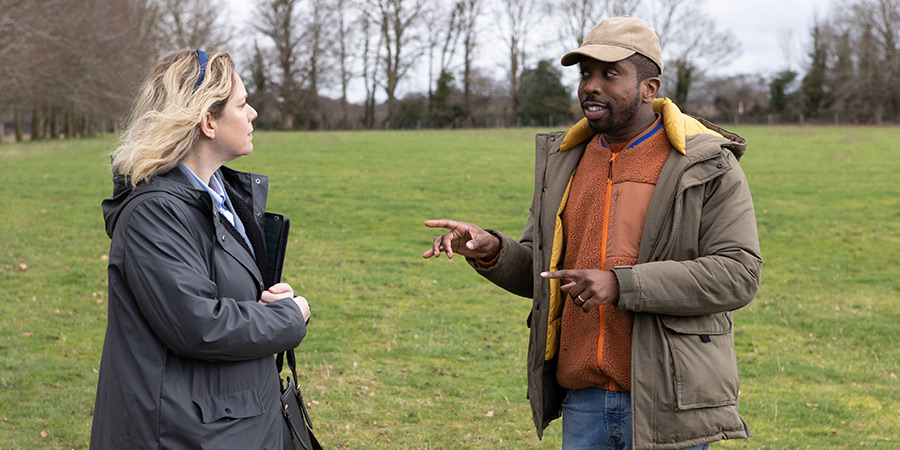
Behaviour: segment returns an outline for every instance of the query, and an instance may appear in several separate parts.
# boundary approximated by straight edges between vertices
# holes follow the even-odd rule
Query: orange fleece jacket
[[[636,264],[647,209],[660,172],[672,148],[659,118],[652,126],[627,143],[609,145],[598,134],[590,141],[572,178],[569,198],[562,215],[565,246],[563,268],[608,270],[614,266]],[[608,390],[631,391],[631,344],[633,317],[631,312],[616,311],[613,305],[606,305],[586,313],[566,295],[562,319],[557,379],[561,386],[570,389],[593,387]]]

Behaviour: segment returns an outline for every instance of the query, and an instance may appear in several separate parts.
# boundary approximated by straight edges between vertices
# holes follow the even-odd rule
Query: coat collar
[[[673,147],[682,154],[686,156],[686,137],[702,134],[709,134],[723,138],[722,134],[710,128],[698,119],[682,113],[678,107],[668,98],[657,98],[653,100],[653,111],[660,114],[669,140]],[[595,133],[590,127],[585,117],[568,130],[560,147],[560,152],[564,152],[593,137]]]

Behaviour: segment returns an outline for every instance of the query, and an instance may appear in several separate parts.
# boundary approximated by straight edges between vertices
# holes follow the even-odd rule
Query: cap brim
[[[636,51],[616,46],[597,44],[588,44],[583,46],[564,55],[560,62],[564,66],[570,66],[578,63],[586,57],[606,62],[616,62],[624,59],[636,53]]]

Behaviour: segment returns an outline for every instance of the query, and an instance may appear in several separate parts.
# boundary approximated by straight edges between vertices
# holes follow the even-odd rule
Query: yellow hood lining
[[[673,147],[682,154],[686,154],[686,137],[699,134],[708,134],[722,137],[719,133],[709,129],[696,119],[681,112],[679,108],[669,98],[655,98],[652,104],[654,112],[661,114],[668,139]],[[582,119],[569,129],[561,143],[560,152],[566,151],[593,137],[595,133],[590,127],[586,118]]]

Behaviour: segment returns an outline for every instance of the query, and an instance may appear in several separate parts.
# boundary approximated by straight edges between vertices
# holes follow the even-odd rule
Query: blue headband
[[[200,66],[200,74],[194,86],[194,91],[198,88],[202,82],[204,78],[207,64],[209,58],[206,52],[198,49],[196,52],[198,57],[198,61]]]

